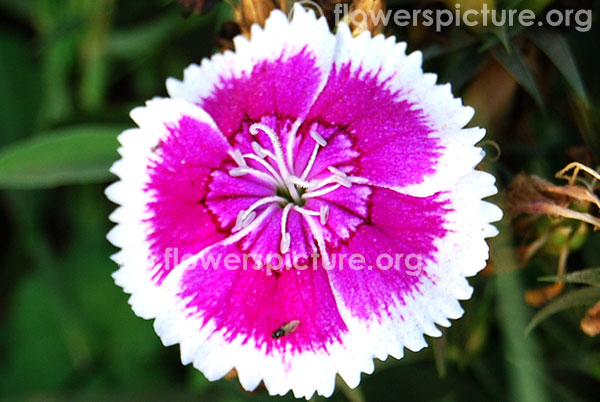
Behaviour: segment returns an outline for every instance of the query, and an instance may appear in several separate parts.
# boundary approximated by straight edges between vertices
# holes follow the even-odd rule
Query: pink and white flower
[[[489,251],[484,239],[497,233],[489,223],[501,219],[500,209],[481,199],[496,193],[493,176],[474,169],[485,153],[474,145],[484,137],[483,128],[464,129],[474,112],[452,96],[449,85],[436,85],[436,75],[422,73],[420,52],[405,54],[406,45],[380,35],[372,38],[366,33],[354,38],[344,23],[331,35],[326,22],[297,6],[291,23],[279,10],[272,13],[263,30],[254,25],[251,40],[236,37],[235,49],[186,68],[183,81],[168,79],[169,99],[155,99],[130,114],[140,128],[125,131],[119,138],[121,159],[111,169],[121,179],[106,190],[109,199],[121,205],[110,217],[117,225],[107,236],[121,250],[112,257],[121,266],[113,278],[131,296],[130,303],[138,316],[151,320],[165,345],[180,344],[183,364],[191,363],[213,381],[236,367],[242,387],[252,391],[262,380],[270,393],[310,398],[315,393],[330,396],[338,373],[351,388],[359,385],[361,374],[374,371],[373,358],[402,357],[404,348],[415,351],[427,346],[423,335],[440,336],[438,325],[446,327],[463,313],[458,301],[470,298],[472,290],[466,279],[484,268]]]

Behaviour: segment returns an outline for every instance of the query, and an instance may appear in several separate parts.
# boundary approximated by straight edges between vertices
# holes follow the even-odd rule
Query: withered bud
[[[385,0],[353,0],[352,5],[350,19],[350,27],[354,36],[357,36],[363,32],[370,31],[373,36],[383,32],[385,27],[384,28],[383,21],[385,20],[384,15],[386,11],[386,5]]]
[[[600,219],[586,212],[582,212],[569,208],[575,201],[583,204],[600,206],[600,201],[597,196],[588,189],[584,187],[570,184],[562,186],[558,186],[536,176],[531,175],[519,174],[513,181],[509,187],[507,196],[509,207],[509,216],[514,217],[520,214],[544,215],[574,219],[591,224],[595,229],[600,228]]]

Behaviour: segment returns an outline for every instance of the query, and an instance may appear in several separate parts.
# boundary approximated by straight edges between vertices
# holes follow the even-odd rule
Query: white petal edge
[[[474,275],[485,267],[489,249],[485,239],[497,235],[497,229],[489,223],[499,221],[502,217],[502,212],[497,206],[481,199],[496,194],[495,180],[492,175],[479,171],[474,171],[461,179],[437,199],[449,201],[449,210],[446,220],[445,228],[449,231],[445,237],[436,241],[435,264],[427,264],[426,270],[431,279],[424,278],[419,286],[419,291],[414,293],[402,303],[396,302],[389,315],[382,313],[381,318],[366,321],[356,318],[348,308],[344,306],[341,295],[333,287],[340,312],[353,338],[352,345],[360,345],[355,354],[359,360],[376,358],[385,361],[389,355],[398,359],[402,357],[404,348],[417,351],[427,346],[424,335],[435,337],[441,336],[441,332],[436,325],[448,328],[451,324],[450,319],[459,319],[463,313],[459,300],[468,300],[472,294],[472,289],[466,278]],[[339,372],[350,388],[357,386],[360,380],[360,372]]]
[[[177,297],[182,276],[188,267],[182,265],[176,268],[164,282],[158,299],[161,307],[156,316],[155,329],[166,346],[180,343],[182,363],[191,363],[211,381],[218,380],[231,370],[236,369],[242,386],[247,390],[254,390],[262,380],[271,395],[283,395],[291,390],[296,397],[309,399],[315,392],[326,397],[333,393],[337,373],[352,388],[359,385],[362,373],[371,374],[374,369],[374,357],[385,361],[389,355],[398,359],[403,356],[405,347],[415,352],[427,346],[424,335],[440,336],[441,332],[436,326],[450,327],[450,319],[458,319],[464,313],[458,301],[469,299],[473,291],[466,278],[473,275],[484,267],[488,256],[488,248],[485,238],[497,235],[497,230],[489,223],[501,219],[502,213],[498,207],[480,199],[496,193],[493,176],[476,170],[461,179],[439,199],[449,200],[452,211],[448,211],[446,228],[451,232],[437,243],[436,264],[428,264],[427,271],[435,282],[425,279],[416,293],[403,304],[397,303],[390,316],[368,322],[357,320],[341,301],[341,296],[334,291],[340,312],[349,330],[342,337],[342,342],[327,345],[328,352],[306,352],[292,356],[290,351],[268,355],[251,341],[245,344],[240,336],[231,342],[226,340],[223,331],[216,331],[212,320],[203,326],[201,319],[194,317],[186,307],[187,301]],[[291,363],[287,371],[282,362],[285,357]]]
[[[450,84],[436,85],[437,75],[422,72],[422,54],[418,51],[406,55],[406,43],[402,42],[397,43],[394,36],[386,38],[382,35],[372,37],[368,31],[364,32],[357,37],[353,37],[347,24],[341,23],[337,28],[335,65],[340,66],[351,63],[351,70],[355,71],[361,68],[361,76],[368,74],[377,74],[378,82],[385,83],[383,87],[398,94],[398,100],[407,100],[424,112],[427,123],[432,129],[432,136],[438,139],[443,150],[437,163],[435,173],[428,176],[420,183],[393,188],[403,193],[416,196],[428,196],[451,187],[462,177],[472,171],[485,155],[482,149],[474,146],[485,136],[485,130],[480,128],[462,129],[474,115],[474,109],[462,105],[462,101],[452,95]]]
[[[261,351],[237,339],[230,343],[225,340],[222,333],[213,333],[214,325],[209,322],[201,331],[199,321],[189,318],[183,307],[185,303],[174,296],[176,282],[184,270],[180,266],[159,290],[148,279],[142,256],[148,253],[142,228],[144,206],[147,202],[141,189],[146,180],[145,171],[152,147],[158,143],[165,117],[176,119],[187,111],[212,122],[204,112],[185,102],[170,105],[162,104],[150,113],[151,103],[131,113],[141,129],[127,130],[120,137],[122,158],[111,170],[122,179],[107,189],[107,197],[123,205],[110,217],[119,225],[108,235],[112,243],[129,251],[120,251],[113,258],[123,267],[113,275],[116,282],[132,295],[130,301],[135,313],[144,318],[156,318],[155,329],[166,345],[180,343],[183,364],[192,363],[212,381],[220,378],[233,368],[237,369],[242,386],[251,391],[263,380],[270,394],[285,394],[291,389],[296,397],[310,398],[315,392],[328,397],[334,391],[336,372],[352,387],[358,386],[362,372],[373,372],[373,358],[402,357],[404,346],[414,351],[426,346],[423,334],[437,336],[441,333],[434,325],[450,326],[449,320],[463,315],[458,300],[470,298],[471,289],[465,277],[473,275],[485,266],[488,250],[483,238],[495,235],[495,229],[488,223],[501,218],[500,209],[480,199],[495,192],[492,176],[481,172],[470,173],[483,156],[482,151],[473,145],[485,135],[482,129],[461,129],[472,117],[472,109],[464,107],[451,95],[449,86],[435,86],[435,75],[422,73],[420,53],[405,54],[405,45],[381,36],[371,39],[366,33],[354,39],[342,24],[335,39],[335,57],[338,64],[352,58],[354,67],[362,66],[364,72],[382,67],[381,79],[395,71],[400,79],[387,85],[411,89],[406,96],[429,114],[431,124],[448,150],[441,161],[441,173],[427,179],[426,184],[398,189],[412,195],[428,195],[449,187],[452,204],[461,207],[449,214],[455,218],[448,224],[457,231],[439,243],[438,264],[430,268],[437,282],[422,284],[422,294],[396,310],[391,318],[370,324],[367,331],[364,322],[358,322],[340,303],[340,310],[350,330],[341,343],[329,345],[330,353],[304,353],[294,358],[294,365],[290,371],[281,370],[281,355],[264,356]],[[202,66],[191,65],[186,71],[183,82],[170,79],[168,85],[170,96],[194,102],[211,93],[223,72],[236,77],[248,71],[257,60],[280,57],[283,43],[299,36],[297,29],[303,28],[305,37],[314,33],[317,39],[306,39],[306,44],[316,41],[321,48],[314,51],[323,67],[324,78],[333,61],[327,57],[331,36],[323,19],[317,21],[312,14],[300,9],[291,25],[280,12],[273,12],[264,30],[254,27],[252,41],[236,38],[237,53],[228,52],[203,61]],[[290,49],[302,49],[303,41],[296,41]],[[464,248],[457,259],[455,244]],[[424,315],[408,314],[420,310]]]
[[[169,78],[166,83],[169,95],[173,98],[181,98],[193,103],[198,103],[203,99],[209,97],[217,87],[222,79],[238,78],[251,72],[254,65],[263,61],[273,61],[281,57],[285,60],[305,50],[314,56],[317,66],[321,73],[321,79],[320,86],[314,94],[314,101],[325,85],[333,63],[333,59],[336,37],[331,33],[324,17],[317,19],[313,11],[305,9],[300,4],[295,4],[293,17],[292,21],[288,21],[286,15],[279,10],[274,10],[266,20],[264,30],[255,24],[251,29],[251,40],[240,35],[234,38],[235,52],[226,51],[222,54],[217,54],[208,59],[203,59],[200,65],[192,64],[185,69],[182,82],[174,78]]]
[[[121,145],[118,150],[121,157],[109,170],[121,179],[105,189],[106,198],[120,205],[111,215],[109,219],[117,224],[107,235],[108,241],[122,249],[111,257],[121,268],[112,274],[116,284],[123,288],[125,292],[131,294],[129,302],[137,316],[147,319],[154,318],[157,309],[156,286],[151,279],[153,274],[149,244],[146,239],[151,230],[145,220],[150,217],[146,207],[152,200],[152,195],[143,190],[149,179],[148,166],[156,157],[152,150],[168,133],[165,123],[177,123],[183,115],[192,117],[210,125],[219,132],[214,122],[207,113],[195,106],[181,100],[155,98],[147,102],[145,107],[139,107],[131,110],[131,117],[140,128],[124,131],[118,138]]]
[[[158,311],[154,325],[155,329],[165,346],[180,344],[182,364],[191,364],[212,381],[220,379],[232,369],[236,369],[240,383],[245,390],[252,391],[263,381],[270,395],[285,395],[291,390],[295,397],[309,399],[316,393],[327,397],[331,396],[335,388],[335,379],[338,372],[350,378],[361,372],[371,373],[374,369],[373,359],[364,356],[357,356],[356,351],[362,347],[350,333],[343,334],[341,343],[331,343],[327,345],[328,352],[321,351],[315,352],[311,351],[292,355],[290,348],[283,353],[276,351],[267,356],[264,349],[257,348],[253,340],[244,343],[244,339],[240,336],[230,342],[225,339],[223,330],[216,331],[212,319],[205,325],[186,308],[187,300],[182,299],[177,295],[181,288],[180,281],[188,266],[180,265],[167,278],[161,287],[162,294],[157,297],[162,308]],[[284,358],[290,363],[289,368],[284,367]],[[201,257],[201,252],[190,263]]]

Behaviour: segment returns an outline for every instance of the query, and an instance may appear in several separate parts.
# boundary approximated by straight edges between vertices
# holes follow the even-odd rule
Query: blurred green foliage
[[[0,189],[0,215],[2,250],[0,254],[0,400],[145,401],[246,401],[293,400],[291,396],[270,399],[264,391],[245,393],[234,379],[208,383],[201,374],[180,364],[177,347],[163,348],[150,323],[134,316],[127,303],[127,297],[109,276],[117,268],[108,256],[115,251],[104,238],[110,227],[107,217],[114,207],[102,196],[111,162],[117,158],[115,136],[130,123],[128,110],[155,96],[166,96],[164,81],[167,76],[180,77],[185,66],[217,51],[216,35],[222,23],[231,18],[231,8],[222,4],[203,17],[182,18],[180,7],[168,0],[0,0]],[[534,312],[524,304],[523,289],[535,286],[539,276],[553,275],[557,263],[549,256],[536,259],[519,271],[510,248],[516,245],[507,221],[500,223],[502,235],[492,242],[496,272],[471,279],[476,293],[464,306],[466,314],[438,339],[430,339],[430,348],[397,361],[378,362],[376,373],[364,378],[357,391],[339,386],[332,401],[595,401],[600,390],[600,348],[597,339],[589,338],[578,330],[583,307],[565,310],[540,323],[527,337],[524,332]],[[587,34],[567,28],[543,31],[512,29],[478,32],[456,27],[435,34],[402,28],[390,32],[409,42],[409,48],[424,50],[425,70],[435,72],[479,112],[477,116],[503,151],[501,160],[487,160],[484,168],[495,170],[502,190],[520,170],[549,178],[570,160],[567,150],[580,145],[597,158],[600,147],[598,119],[600,108],[600,48],[597,25]],[[476,85],[492,59],[522,87],[512,92],[501,113],[493,113],[500,101],[493,97],[507,86],[485,93]],[[569,264],[575,268],[600,267],[600,235],[592,232],[580,251],[572,254]],[[576,1],[528,1],[529,8],[581,6]],[[416,7],[417,1],[390,0],[391,9]],[[577,293],[580,279],[572,278],[571,290]],[[532,63],[532,45],[538,63]]]

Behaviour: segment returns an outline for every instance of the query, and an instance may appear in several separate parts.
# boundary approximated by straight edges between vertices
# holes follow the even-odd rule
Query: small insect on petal
[[[297,329],[300,324],[300,320],[293,320],[283,325],[274,331],[272,335],[274,339],[278,339],[286,335],[288,335],[292,333]]]

